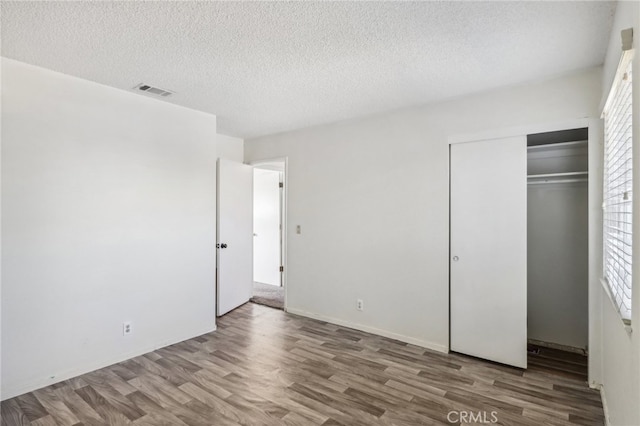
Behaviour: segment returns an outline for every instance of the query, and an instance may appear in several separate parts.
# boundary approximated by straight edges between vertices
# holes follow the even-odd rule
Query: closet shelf
[[[528,184],[562,183],[579,182],[587,182],[588,172],[586,171],[582,171],[578,172],[565,172],[559,173],[537,174],[529,175],[527,176]]]
[[[572,148],[588,147],[588,143],[587,139],[582,141],[577,141],[565,142],[549,144],[535,145],[527,146],[527,151],[542,151],[563,149]]]
[[[541,178],[551,178],[568,177],[587,176],[589,172],[585,171],[581,171],[579,172],[567,172],[557,173],[541,174],[537,174],[527,175],[528,179]]]

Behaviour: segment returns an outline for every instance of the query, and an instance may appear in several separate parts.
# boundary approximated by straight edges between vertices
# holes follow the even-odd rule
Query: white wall
[[[245,160],[288,157],[288,310],[294,312],[356,327],[440,350],[448,349],[448,296],[449,204],[448,175],[449,153],[448,139],[451,135],[492,131],[496,129],[595,117],[600,96],[601,69],[594,69],[544,82],[505,89],[429,106],[404,110],[359,120],[348,121],[245,141]],[[364,311],[356,311],[356,298],[364,299]],[[598,145],[600,137],[595,134],[591,143]],[[301,234],[294,233],[297,225],[301,226]]]
[[[220,134],[218,134],[216,140],[217,157],[226,159],[238,162],[243,162],[244,158],[244,140],[242,139]]]
[[[281,286],[279,269],[281,265],[280,246],[280,223],[281,219],[280,208],[280,193],[281,171],[253,168],[253,229],[254,233],[253,244],[253,282]]]
[[[632,298],[632,322],[633,332],[626,330],[613,304],[604,290],[600,287],[601,309],[601,327],[600,332],[602,360],[602,382],[604,390],[604,398],[610,425],[640,425],[640,335],[640,284],[640,264],[638,255],[634,255],[633,275],[634,279]],[[640,189],[640,148],[640,74],[640,55],[637,51],[640,45],[640,2],[618,2],[602,80],[602,106],[609,92],[621,53],[621,45],[620,30],[633,27],[636,53],[633,64],[633,128],[634,176],[633,191],[636,195]],[[633,207],[633,244],[636,254],[640,247],[640,197],[635,197]],[[598,278],[603,274],[600,266]]]
[[[216,118],[209,115],[3,58],[2,67],[2,399],[8,398],[215,329],[215,204]],[[124,338],[122,329],[123,321],[132,321],[133,334]]]

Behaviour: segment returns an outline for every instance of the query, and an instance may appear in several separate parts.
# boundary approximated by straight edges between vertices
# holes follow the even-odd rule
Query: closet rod
[[[527,175],[528,180],[529,179],[534,179],[547,178],[560,177],[579,176],[588,175],[588,171],[582,171],[580,172],[563,172],[559,173],[539,174],[533,174]]]
[[[526,183],[529,185],[553,184],[560,183],[569,183],[584,182],[588,182],[588,179],[582,178],[584,179],[551,179],[535,181],[530,181]]]

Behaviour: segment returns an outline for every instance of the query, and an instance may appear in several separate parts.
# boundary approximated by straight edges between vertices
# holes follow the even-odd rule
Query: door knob
[[[459,258],[458,256],[453,256],[452,260],[456,262],[460,259]]]
[[[227,244],[225,243],[221,243],[223,244],[218,243],[217,245],[216,243],[216,247],[220,249],[220,248],[225,249],[223,248],[227,248]]]

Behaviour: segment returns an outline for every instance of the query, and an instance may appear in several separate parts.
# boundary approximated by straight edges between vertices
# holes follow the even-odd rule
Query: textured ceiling
[[[13,2],[1,1],[2,56],[127,90],[142,82],[177,92],[166,101],[218,115],[219,132],[246,138],[391,110],[562,74],[602,64],[615,5],[609,2],[104,2]]]

